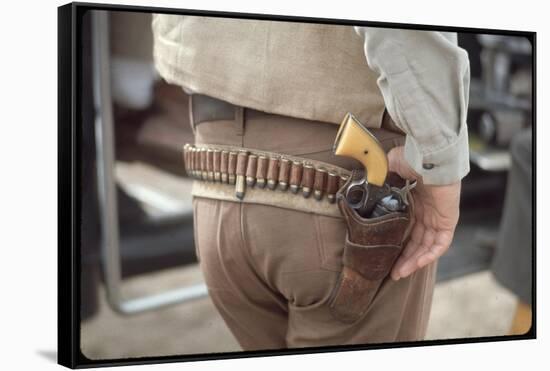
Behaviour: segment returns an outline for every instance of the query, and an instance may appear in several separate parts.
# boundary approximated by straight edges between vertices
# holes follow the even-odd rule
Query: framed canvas
[[[535,155],[536,33],[517,30],[479,29],[335,19],[132,6],[71,3],[58,8],[58,136],[59,140],[58,363],[73,368],[204,360],[531,339],[536,339],[535,256],[536,192]]]

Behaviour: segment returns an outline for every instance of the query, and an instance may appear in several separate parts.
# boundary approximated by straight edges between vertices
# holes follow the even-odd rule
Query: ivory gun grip
[[[388,162],[386,154],[378,140],[350,113],[347,113],[339,128],[334,145],[333,150],[336,155],[351,157],[361,162],[365,168],[368,183],[378,186],[383,186],[388,172]]]

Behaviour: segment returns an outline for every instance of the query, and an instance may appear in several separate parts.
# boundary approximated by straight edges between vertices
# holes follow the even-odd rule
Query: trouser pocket
[[[410,229],[410,220],[412,213],[412,202],[405,212],[394,212],[377,218],[364,218],[348,205],[345,199],[339,195],[338,204],[346,222],[347,231],[343,254],[342,267],[338,282],[334,288],[329,302],[330,310],[334,317],[344,322],[354,322],[364,316],[382,283],[389,273],[401,251]]]

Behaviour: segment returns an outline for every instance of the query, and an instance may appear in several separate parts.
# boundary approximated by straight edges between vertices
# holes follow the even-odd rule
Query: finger
[[[429,264],[438,259],[447,252],[450,246],[451,239],[448,238],[448,236],[440,236],[434,245],[433,245],[426,251],[418,257],[418,263],[419,269]]]
[[[401,255],[404,258],[409,258],[416,251],[416,247],[420,245],[424,239],[425,227],[422,223],[416,223],[413,228],[409,242],[403,251]]]
[[[408,258],[406,262],[402,265],[397,273],[401,279],[407,277],[419,268],[418,263],[418,259],[422,256],[426,254],[428,247],[424,245],[420,245],[415,254]]]
[[[441,257],[449,248],[452,238],[445,234],[438,233],[436,238],[436,242],[430,246],[423,245],[414,256],[410,258],[411,262],[402,268],[402,269],[399,273],[402,278],[406,277],[418,270],[435,261]]]
[[[392,279],[396,281],[401,278],[400,274],[401,268],[402,270],[403,265],[407,263],[409,257],[413,255],[420,245],[416,241],[410,240],[403,251],[403,253],[399,256],[397,260],[394,264],[391,271],[391,275]]]
[[[415,271],[418,268],[417,263],[419,257],[425,254],[427,247],[421,244],[416,248],[416,249],[413,255],[407,258],[398,268],[396,272],[396,276],[400,278],[405,278]]]
[[[401,154],[400,151],[402,150],[398,147],[394,148],[393,148],[388,152],[387,156],[388,162],[388,167],[390,171],[398,173],[399,169],[399,163],[398,159]]]
[[[429,264],[433,263],[443,255],[447,249],[445,246],[441,245],[435,245],[431,250],[427,251],[418,257],[417,262],[417,269],[420,269],[424,267]]]
[[[423,209],[421,205],[415,210],[415,215],[412,216],[412,220],[413,226],[409,238],[409,242],[404,250],[401,255],[406,258],[411,256],[416,250],[416,247],[422,243],[423,237],[425,229],[425,225],[423,222]]]
[[[418,246],[422,243],[425,229],[424,223],[420,222],[415,222],[413,225],[409,240],[406,246],[400,255],[401,261],[405,260],[414,254]],[[415,220],[423,220],[419,218]]]
[[[436,241],[437,235],[436,231],[432,228],[428,228],[424,227],[424,229],[422,237],[422,241],[419,246],[415,250],[413,254],[407,257],[405,262],[400,266],[396,274],[403,278],[407,277],[415,271],[420,268],[419,264],[419,260],[423,255],[429,254],[434,245]],[[440,241],[441,245],[444,245],[444,241]],[[438,251],[434,249],[433,253],[435,254]]]
[[[392,269],[391,275],[392,279],[397,280],[400,278],[399,273],[403,266],[408,260],[412,256],[413,256],[418,249],[423,238],[424,228],[422,223],[415,224],[411,233],[411,237],[409,241],[401,253],[399,257],[395,263]]]
[[[393,280],[397,281],[400,277],[399,272],[410,257],[416,252],[422,241],[425,228],[423,222],[423,208],[419,202],[418,206],[415,210],[415,214],[412,216],[412,221],[413,225],[409,241],[401,253],[399,257],[393,267],[391,272],[391,276]]]
[[[422,240],[422,245],[427,247],[427,249],[434,245],[436,237],[436,231],[432,228],[425,228]]]

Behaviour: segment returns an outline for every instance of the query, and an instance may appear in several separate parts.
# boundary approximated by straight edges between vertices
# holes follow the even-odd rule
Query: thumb
[[[392,148],[387,154],[388,160],[389,171],[396,173],[405,179],[414,180],[420,180],[421,176],[415,172],[405,159],[404,154],[404,147],[402,146]]]

